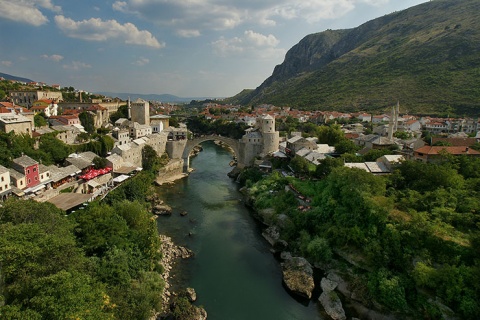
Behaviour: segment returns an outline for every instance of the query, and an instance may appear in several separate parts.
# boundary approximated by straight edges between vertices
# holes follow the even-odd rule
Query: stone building
[[[0,113],[0,130],[4,132],[8,133],[12,131],[16,134],[26,134],[32,137],[32,131],[34,127],[34,123],[32,118],[20,114],[8,113]]]
[[[34,187],[40,183],[39,168],[39,163],[33,159],[25,155],[17,158],[12,161],[12,168],[25,176],[26,186],[24,187],[29,188]]]
[[[154,116],[150,116],[150,125],[152,128],[152,133],[159,133],[163,131],[165,129],[169,127],[169,120],[170,116],[166,115],[152,115]]]
[[[0,165],[0,198],[1,200],[5,200],[12,191],[11,190],[11,186],[10,171],[5,167]]]
[[[279,148],[279,132],[275,130],[275,119],[269,115],[257,118],[256,124],[255,128],[247,129],[245,134],[240,141],[240,147],[243,151],[244,164],[248,165],[252,163],[256,156],[263,157],[276,152]]]
[[[61,92],[53,91],[44,91],[34,90],[32,91],[10,91],[10,99],[12,103],[28,108],[32,107],[35,101],[47,99],[48,100],[53,100],[54,102],[58,102],[63,101],[63,97]]]
[[[130,118],[132,122],[136,122],[142,125],[146,125],[150,126],[150,109],[149,102],[139,98],[133,102],[129,102],[129,107],[128,107]]]
[[[130,142],[131,141],[130,137],[130,133],[128,129],[121,129],[117,127],[112,130],[112,136],[114,139],[114,146],[120,145],[124,145]]]

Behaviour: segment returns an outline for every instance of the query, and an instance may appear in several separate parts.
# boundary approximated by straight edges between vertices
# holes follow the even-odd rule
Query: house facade
[[[25,155],[20,157],[13,160],[12,164],[12,168],[25,176],[26,188],[37,186],[40,182],[39,167],[39,163],[31,158]]]

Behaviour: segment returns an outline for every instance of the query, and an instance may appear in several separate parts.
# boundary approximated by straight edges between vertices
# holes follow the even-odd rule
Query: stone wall
[[[173,159],[169,161],[169,162],[165,167],[160,170],[157,176],[156,181],[157,184],[162,184],[164,183],[173,181],[186,175],[183,172],[184,160],[182,159]]]

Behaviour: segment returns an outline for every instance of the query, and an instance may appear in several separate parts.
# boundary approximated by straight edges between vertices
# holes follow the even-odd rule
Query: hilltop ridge
[[[298,107],[304,109],[341,110],[346,111],[370,110],[395,104],[398,99],[411,112],[440,113],[446,110],[460,114],[478,115],[480,106],[480,89],[477,85],[480,79],[480,22],[478,18],[480,2],[473,0],[435,0],[372,20],[352,29],[330,30],[308,35],[286,53],[284,62],[274,68],[272,75],[254,90],[242,93],[226,101],[249,105],[263,103]]]

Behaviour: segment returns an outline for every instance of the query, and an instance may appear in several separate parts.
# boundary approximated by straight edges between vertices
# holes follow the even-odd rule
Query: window
[[[27,169],[27,174],[30,174],[30,169]]]
[[[1,179],[2,183],[4,181],[4,177],[2,175]]]
[[[6,183],[5,185],[5,190],[7,190],[8,189],[8,185]]]
[[[33,172],[36,172],[36,168],[33,168]]]
[[[31,179],[28,179],[28,184],[32,183],[31,182]]]

